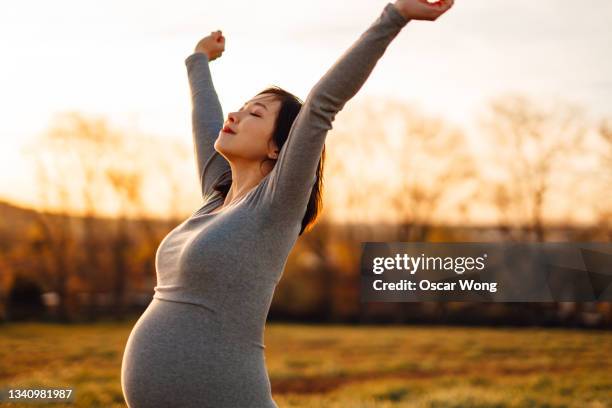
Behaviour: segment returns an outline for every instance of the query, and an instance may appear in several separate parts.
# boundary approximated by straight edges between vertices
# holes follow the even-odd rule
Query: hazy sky
[[[304,98],[319,78],[379,15],[387,1],[218,1],[75,1],[57,0],[52,2],[26,1],[2,2],[0,9],[0,111],[0,197],[27,202],[34,199],[33,178],[19,148],[49,125],[53,114],[73,110],[106,116],[114,123],[164,137],[178,138],[191,143],[189,94],[184,61],[199,39],[220,28],[226,37],[226,53],[210,65],[225,114],[268,85],[277,84]],[[524,91],[532,95],[554,96],[584,104],[595,115],[612,114],[612,2],[588,0],[584,2],[564,0],[456,0],[452,10],[435,22],[410,21],[386,52],[356,98],[383,94],[419,104],[427,112],[435,112],[465,126],[490,97],[505,91]]]

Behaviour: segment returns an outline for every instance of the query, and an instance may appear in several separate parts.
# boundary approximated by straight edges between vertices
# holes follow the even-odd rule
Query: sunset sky
[[[313,84],[380,14],[387,1],[217,1],[65,1],[5,1],[0,9],[0,51],[2,58],[0,81],[0,198],[26,204],[36,201],[32,171],[21,150],[23,145],[48,127],[53,115],[67,110],[107,116],[113,123],[165,138],[177,138],[191,144],[189,92],[184,61],[200,38],[219,28],[226,36],[226,53],[210,64],[225,115],[266,86],[274,83],[304,98]],[[612,2],[553,0],[455,0],[454,8],[435,22],[410,21],[387,51],[356,98],[362,99],[370,95],[389,96],[417,104],[427,112],[436,113],[467,128],[489,97],[508,91],[523,91],[531,95],[557,97],[584,105],[592,115],[612,115],[612,29]]]

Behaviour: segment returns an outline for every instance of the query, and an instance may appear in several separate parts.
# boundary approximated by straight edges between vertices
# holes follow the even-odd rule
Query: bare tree
[[[500,215],[500,228],[508,239],[525,241],[535,240],[540,242],[546,240],[545,216],[551,193],[558,192],[565,188],[572,192],[574,180],[570,177],[573,158],[579,156],[587,129],[580,109],[573,105],[557,103],[550,108],[538,105],[524,95],[509,94],[493,99],[490,104],[488,115],[481,122],[493,151],[488,158],[482,158],[489,169],[483,173],[486,178],[488,172],[499,171],[503,174],[503,178],[485,183],[494,187],[481,192],[490,196]],[[513,231],[518,229],[518,235]]]
[[[333,212],[355,214],[359,215],[346,217],[353,221],[373,224],[372,228],[350,238],[359,240],[394,239],[402,241],[425,241],[429,239],[433,223],[444,209],[461,213],[466,211],[466,203],[475,192],[476,172],[464,133],[441,118],[424,115],[414,106],[390,99],[370,98],[367,102],[356,105],[346,112],[340,112],[336,122],[334,132],[329,138],[330,158],[326,173],[331,175],[328,185],[333,186],[327,191],[336,197],[330,201],[337,205]],[[400,321],[407,321],[414,312],[414,308],[422,305],[397,303],[394,315]],[[358,312],[363,320],[368,315],[368,307],[360,303]],[[360,274],[353,276],[355,288],[359,288]],[[441,303],[436,305],[442,314],[446,305]],[[379,216],[388,224],[383,228],[378,221]],[[368,218],[361,214],[370,212],[377,217]],[[390,227],[395,224],[394,232]]]
[[[404,102],[379,98],[371,98],[366,102],[355,106],[338,120],[337,131],[329,138],[331,143],[329,166],[334,173],[332,182],[334,186],[344,185],[336,194],[343,196],[338,211],[355,212],[355,207],[382,217],[398,226],[394,238],[402,240],[427,240],[435,218],[445,206],[460,213],[475,186],[475,169],[463,131],[453,127],[440,118],[427,116],[414,107]]]
[[[159,222],[151,214],[146,203],[160,204],[168,198],[171,204],[169,225],[174,226],[189,206],[189,193],[197,197],[197,176],[189,183],[185,183],[186,169],[193,169],[187,158],[188,148],[181,143],[144,136],[134,132],[127,133],[110,127],[104,118],[89,117],[78,113],[65,113],[55,117],[49,129],[38,137],[29,148],[38,172],[40,203],[47,208],[54,208],[55,214],[47,218],[41,210],[39,224],[41,242],[34,243],[45,260],[53,260],[43,270],[46,279],[63,300],[68,296],[71,287],[78,290],[80,299],[86,301],[88,318],[95,319],[99,305],[111,301],[116,317],[122,316],[130,285],[138,286],[138,280],[143,278],[142,270],[149,275],[145,283],[153,279],[155,251],[160,240]],[[147,200],[146,191],[154,193],[155,202]]]
[[[75,260],[79,263],[78,272],[81,278],[88,283],[87,297],[88,314],[90,319],[96,319],[96,309],[99,297],[104,295],[106,278],[103,272],[103,261],[100,257],[105,243],[100,241],[98,227],[98,218],[102,215],[101,205],[104,201],[107,184],[105,178],[105,169],[112,161],[114,154],[120,149],[123,135],[111,129],[106,120],[102,118],[88,117],[78,113],[71,112],[57,116],[51,128],[44,136],[43,143],[51,153],[72,172],[67,178],[66,183],[75,195],[74,201],[71,206],[74,213],[76,207],[82,207],[82,255]]]
[[[122,318],[124,314],[126,301],[125,297],[131,269],[129,264],[131,244],[129,230],[128,218],[133,218],[133,216],[138,214],[142,207],[141,193],[142,181],[143,176],[138,169],[127,170],[117,166],[112,168],[107,169],[107,176],[111,184],[119,196],[120,200],[120,209],[116,223],[116,233],[112,244],[113,272],[113,284],[112,288],[113,302],[113,313],[116,319]]]
[[[57,295],[58,303],[57,307],[59,320],[70,321],[69,298],[71,294],[70,280],[74,275],[76,269],[71,261],[75,251],[76,235],[72,220],[68,213],[69,201],[69,189],[64,181],[69,176],[64,167],[56,165],[55,156],[43,154],[44,149],[35,149],[31,147],[28,152],[33,154],[41,206],[42,207],[36,214],[35,227],[37,232],[32,242],[33,253],[39,265],[38,270],[45,289]],[[53,206],[59,209],[50,213],[48,209]]]

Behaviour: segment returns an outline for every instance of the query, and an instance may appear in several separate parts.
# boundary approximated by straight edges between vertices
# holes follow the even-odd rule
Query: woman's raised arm
[[[194,147],[202,197],[212,193],[215,182],[223,175],[231,171],[228,161],[214,149],[214,144],[219,132],[223,126],[224,118],[221,106],[213,83],[209,66],[209,62],[217,58],[222,54],[224,47],[224,40],[221,32],[217,31],[199,41],[194,53],[185,59],[191,93],[192,111],[192,128]]]
[[[290,130],[290,134],[282,148],[277,161],[270,175],[266,192],[275,213],[281,212],[299,221],[303,217],[316,177],[316,172],[322,152],[326,136],[332,125],[336,115],[350,98],[356,94],[391,41],[408,21],[395,8],[392,4],[388,3],[378,18],[321,78],[308,95]]]
[[[442,0],[433,5],[424,0],[397,0],[394,4],[388,2],[380,15],[358,39],[335,63],[323,76],[311,90],[293,124],[288,138],[282,148],[275,166],[270,175],[266,192],[275,211],[300,220],[303,216],[316,178],[316,172],[327,133],[331,128],[336,115],[344,106],[360,89],[389,45],[410,19],[434,20],[452,5],[453,0]]]

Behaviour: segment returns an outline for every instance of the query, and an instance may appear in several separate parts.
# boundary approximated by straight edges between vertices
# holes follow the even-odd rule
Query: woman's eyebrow
[[[267,106],[262,103],[258,102],[253,102],[254,105],[259,105],[263,107],[264,109],[268,110]],[[246,103],[240,108],[242,109],[248,104]]]

